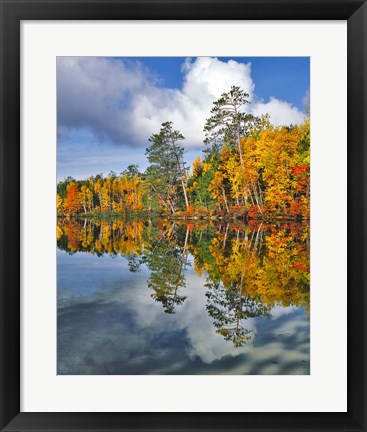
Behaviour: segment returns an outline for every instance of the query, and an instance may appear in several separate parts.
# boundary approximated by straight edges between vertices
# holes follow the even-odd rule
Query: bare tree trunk
[[[227,223],[225,232],[225,236],[224,237],[222,249],[224,250],[226,245],[226,242],[228,233],[229,223]]]
[[[254,184],[251,179],[251,182],[253,190],[254,196],[257,204],[258,210],[259,208],[260,213],[263,213],[260,206],[259,201],[258,195]]]
[[[238,192],[236,189],[236,203],[238,207],[239,205],[239,201]]]
[[[224,199],[225,205],[227,212],[228,213],[229,213],[229,209],[227,203],[226,194],[225,196],[225,191],[223,188],[222,191]]]
[[[237,128],[237,137],[239,154],[240,158],[240,162],[244,173],[245,173],[245,167],[244,162],[241,145],[240,129],[240,125],[238,123]],[[235,105],[234,107],[234,112],[236,116],[237,114],[237,109]]]
[[[175,207],[171,199],[169,199],[168,203],[169,203],[171,210],[172,214],[174,214],[176,212]]]
[[[84,210],[84,213],[87,214],[86,205],[85,195],[84,198],[82,206]]]
[[[184,195],[186,206],[187,209],[189,206],[189,205],[186,189],[185,185],[183,180],[181,180],[182,187]]]
[[[242,151],[240,138],[240,134],[238,130],[238,145],[240,160],[241,165],[244,172],[245,172],[245,168],[243,156]]]
[[[257,231],[254,245],[253,250],[253,254],[257,253],[256,252],[258,242],[259,238],[259,234],[262,226],[262,223],[261,223]]]
[[[98,194],[100,204],[100,208],[102,212],[102,199],[101,192],[100,190]]]
[[[250,198],[253,206],[255,207],[255,202],[254,202],[252,194],[250,189],[248,189],[249,191]]]
[[[260,203],[263,205],[264,204],[262,191],[261,188],[260,183],[259,185],[259,180],[257,180],[258,190],[259,188]]]

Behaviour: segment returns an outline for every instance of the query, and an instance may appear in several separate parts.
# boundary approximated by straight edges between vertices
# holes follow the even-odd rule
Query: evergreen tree
[[[146,155],[151,165],[146,169],[145,177],[151,185],[153,191],[157,196],[158,200],[162,202],[172,213],[176,212],[180,197],[179,195],[178,188],[182,188],[186,206],[187,208],[189,204],[187,193],[187,169],[183,159],[184,151],[183,147],[179,146],[178,142],[185,139],[181,132],[172,129],[173,122],[164,122],[159,133],[152,135],[149,139],[151,145],[146,150]]]

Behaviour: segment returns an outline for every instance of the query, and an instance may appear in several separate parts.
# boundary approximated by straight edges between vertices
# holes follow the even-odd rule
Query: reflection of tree
[[[144,228],[144,222],[134,220],[129,222],[122,220],[111,221],[105,220],[97,221],[76,219],[72,219],[58,220],[57,241],[58,247],[69,252],[75,252],[77,251],[88,252],[99,255],[106,253],[111,255],[115,255],[120,253],[128,258],[131,257],[136,257],[140,255],[143,247],[143,240],[142,236]]]
[[[128,264],[130,272],[134,273],[138,273],[140,271],[140,267],[142,263],[140,258],[138,256],[134,255],[130,255],[129,257],[128,255]]]
[[[309,224],[305,222],[301,223],[293,222],[284,223],[249,221],[248,226],[240,222],[210,222],[202,220],[186,222],[178,221],[171,223],[165,219],[141,220],[100,220],[65,218],[59,218],[57,229],[57,243],[59,248],[70,253],[81,251],[99,255],[107,254],[114,255],[120,254],[128,260],[129,270],[134,273],[140,271],[140,267],[145,265],[151,272],[148,282],[154,300],[161,302],[166,313],[174,313],[175,307],[183,303],[186,297],[181,294],[182,290],[186,285],[185,278],[185,269],[188,253],[192,255],[194,262],[194,270],[201,277],[207,277],[208,285],[208,311],[213,318],[219,333],[236,344],[243,344],[250,335],[241,329],[244,319],[269,311],[276,305],[287,307],[291,305],[300,306],[309,312],[310,294]]]
[[[223,335],[225,340],[231,340],[236,347],[242,346],[251,339],[251,330],[246,329],[244,321],[248,319],[267,314],[268,312],[266,305],[259,300],[251,298],[248,294],[243,293],[239,284],[233,283],[226,288],[221,281],[211,281],[209,280],[205,286],[209,289],[206,293],[207,300],[207,304],[206,308],[209,314],[214,319],[214,325],[217,329],[217,333]]]
[[[148,287],[154,291],[152,298],[156,301],[162,303],[163,308],[166,313],[171,314],[175,314],[175,306],[181,305],[185,301],[186,296],[180,295],[180,290],[186,286],[185,274],[185,270],[187,255],[187,244],[189,232],[187,229],[183,249],[176,245],[173,240],[165,236],[168,232],[172,237],[174,234],[174,224],[157,240],[154,248],[148,251],[144,258],[144,262],[151,272],[148,282]]]

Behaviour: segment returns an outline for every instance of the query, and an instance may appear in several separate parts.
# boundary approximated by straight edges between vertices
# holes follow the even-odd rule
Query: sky
[[[308,57],[203,57],[192,58],[172,57],[131,57],[127,58],[107,57],[57,57],[57,180],[70,176],[78,180],[101,173],[107,175],[111,170],[118,174],[131,164],[139,164],[140,171],[144,171],[148,164],[145,154],[151,134],[159,132],[162,122],[172,121],[174,128],[179,130],[186,138],[181,144],[185,149],[185,160],[190,165],[203,149],[203,128],[214,102],[233,85],[239,86],[248,93],[250,104],[246,104],[246,111],[256,115],[268,113],[273,124],[278,125],[301,124],[310,102],[310,65]]]

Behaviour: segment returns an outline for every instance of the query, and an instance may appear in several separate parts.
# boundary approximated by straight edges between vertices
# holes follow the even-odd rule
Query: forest
[[[151,135],[145,155],[149,164],[145,172],[140,172],[139,166],[132,164],[119,174],[111,172],[106,176],[99,174],[84,180],[76,180],[70,177],[59,182],[57,186],[57,213],[60,218],[83,217],[99,220],[138,215],[163,215],[170,219],[268,220],[273,219],[296,220],[310,219],[310,121],[308,115],[302,124],[297,126],[277,127],[271,124],[269,115],[257,117],[245,112],[249,95],[239,87],[233,85],[228,93],[223,93],[213,105],[210,115],[204,124],[205,148],[201,155],[196,158],[191,167],[185,162],[184,133],[175,129],[171,120],[163,123],[160,130]]]

